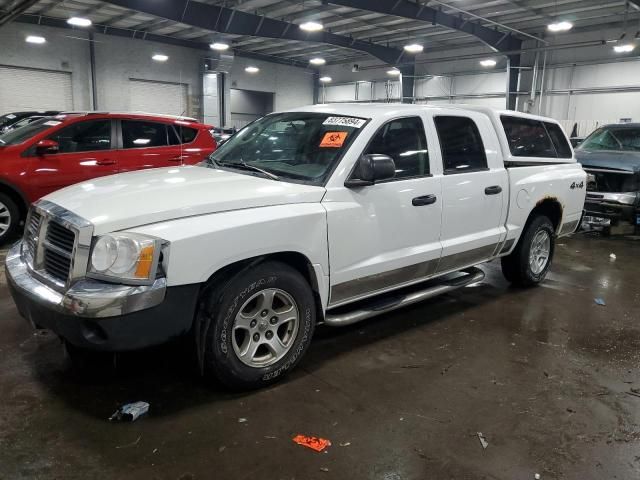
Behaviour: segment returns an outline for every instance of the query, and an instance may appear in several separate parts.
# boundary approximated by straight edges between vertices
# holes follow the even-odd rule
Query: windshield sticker
[[[323,123],[323,125],[336,125],[349,127],[356,128],[361,128],[366,122],[366,120],[358,118],[350,117],[328,117]]]
[[[320,147],[338,148],[342,147],[347,137],[348,132],[326,132],[320,144]]]
[[[60,121],[56,121],[50,120],[51,121],[44,122],[43,125],[50,126],[56,126],[62,123]]]

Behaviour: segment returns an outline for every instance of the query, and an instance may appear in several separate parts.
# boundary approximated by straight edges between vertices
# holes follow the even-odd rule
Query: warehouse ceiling
[[[485,27],[507,38],[525,39],[545,36],[547,25],[557,19],[569,20],[574,23],[573,31],[592,30],[621,24],[628,8],[627,20],[634,35],[640,14],[640,1],[628,2],[603,2],[596,0],[531,0],[498,0],[483,2],[472,0],[424,1],[390,0],[350,1],[304,0],[197,0],[202,4],[230,9],[270,19],[297,24],[310,20],[322,23],[325,31],[335,36],[384,50],[402,52],[402,47],[408,43],[421,43],[427,51],[445,51],[453,53],[455,49],[486,44],[480,37],[469,32]],[[112,2],[92,0],[0,0],[0,26],[3,17],[15,21],[50,24],[76,16],[91,18],[96,31],[109,33],[110,29],[139,38],[165,39],[203,47],[220,39],[229,42],[238,54],[255,55],[293,63],[306,64],[311,57],[321,56],[331,63],[349,62],[373,57],[384,58],[390,63],[389,56],[371,54],[368,48],[347,48],[344,41],[331,45],[305,40],[232,34],[227,28],[231,22],[210,22],[208,28],[165,18],[161,15],[141,11],[140,5],[148,5],[151,10],[169,1],[121,0]],[[455,21],[457,29],[442,26],[443,22],[404,17],[396,7],[403,2],[418,4],[417,10],[422,14],[426,11],[436,11]],[[391,12],[385,13],[354,8],[346,5],[357,5]],[[187,7],[188,1],[170,1],[172,9],[177,5]],[[178,20],[186,21],[183,15]]]

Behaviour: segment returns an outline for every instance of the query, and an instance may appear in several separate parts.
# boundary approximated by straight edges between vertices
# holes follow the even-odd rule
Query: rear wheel
[[[315,327],[315,300],[308,282],[298,271],[281,262],[269,261],[240,272],[227,282],[205,294],[198,315],[208,316],[210,323],[200,319],[200,323],[209,323],[205,344],[204,368],[206,373],[214,376],[230,387],[244,389],[258,388],[275,382],[295,367],[309,346]]]
[[[509,255],[502,258],[502,270],[505,278],[514,284],[521,286],[533,286],[543,281],[546,276],[551,264],[555,248],[555,234],[553,225],[548,217],[540,215],[533,218],[527,225],[514,251]]]
[[[8,196],[6,194],[0,193],[0,245],[10,238],[16,231],[20,220],[19,209],[13,200]]]

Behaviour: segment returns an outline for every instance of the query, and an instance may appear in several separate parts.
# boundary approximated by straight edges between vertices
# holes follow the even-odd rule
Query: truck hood
[[[599,168],[635,172],[640,172],[640,152],[599,151],[575,150],[575,156],[578,162],[585,168]]]
[[[103,177],[62,189],[45,197],[49,201],[61,206],[94,223],[96,234],[107,233],[159,222],[192,216],[210,214],[227,211],[287,204],[320,202],[326,191],[322,187],[276,181],[251,175],[196,166],[154,169]]]

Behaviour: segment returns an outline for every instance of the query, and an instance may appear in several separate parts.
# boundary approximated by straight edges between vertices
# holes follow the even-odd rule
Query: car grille
[[[26,225],[23,243],[23,256],[34,274],[51,286],[59,290],[63,290],[68,287],[70,283],[86,273],[86,265],[93,228],[89,222],[58,206],[49,202],[41,201],[32,208]]]

